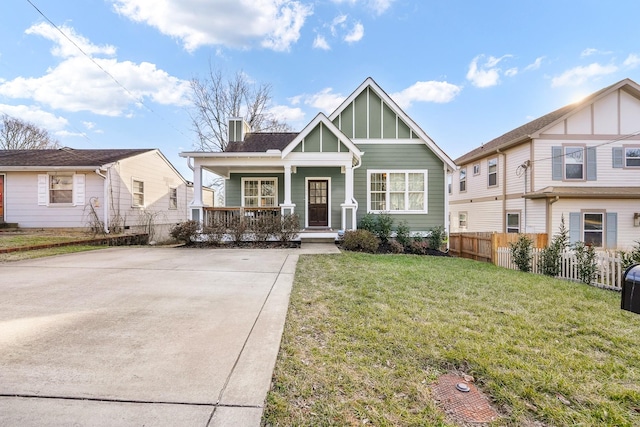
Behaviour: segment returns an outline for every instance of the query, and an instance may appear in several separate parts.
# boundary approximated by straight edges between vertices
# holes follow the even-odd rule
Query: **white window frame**
[[[145,207],[145,184],[144,180],[132,177],[131,181],[132,207],[137,208],[141,208]],[[136,203],[136,196],[141,194],[142,198],[142,204]],[[142,183],[142,191],[136,191],[136,183]]]
[[[67,172],[60,172],[58,173],[50,173],[48,177],[48,182],[47,199],[49,205],[62,206],[70,206],[74,205],[74,193],[75,195],[74,186],[74,172],[65,173]],[[52,197],[54,191],[63,191],[63,189],[57,189],[51,188],[55,185],[54,181],[61,177],[68,177],[70,180],[71,192],[71,196],[70,201],[66,202],[54,202]]]
[[[487,177],[488,175],[487,186],[490,188],[499,186],[498,185],[498,173],[499,165],[498,158],[496,157],[487,160]],[[491,179],[492,175],[495,175],[495,184],[491,184]],[[492,166],[495,166],[495,171],[492,172],[491,169]]]
[[[639,160],[640,162],[640,157],[629,157],[627,153],[628,153],[628,150],[633,150],[637,152],[640,152],[640,146],[626,146],[622,149],[624,149],[624,167],[627,168],[640,168],[640,164],[634,165],[629,165],[629,161],[630,159]]]
[[[520,212],[506,212],[505,219],[505,228],[506,233],[520,233],[521,227],[521,216]],[[509,222],[509,217],[513,215],[518,217],[518,222],[517,229],[510,230],[514,227],[510,227]]]
[[[572,181],[586,181],[586,147],[581,145],[563,145],[563,175],[565,180]],[[579,149],[582,153],[582,172],[580,178],[569,178],[567,175],[567,166],[572,163],[569,163],[566,160],[572,157],[567,153],[567,149]]]
[[[605,223],[606,219],[606,212],[600,211],[581,211],[582,227],[581,234],[583,242],[587,242],[586,236],[587,232],[594,234],[600,234],[601,236],[600,245],[593,245],[596,247],[603,248],[606,244],[606,233],[605,235],[606,225]],[[599,215],[601,218],[601,225],[600,230],[587,230],[587,223],[586,216],[588,215]]]
[[[466,166],[465,168],[461,168],[459,172],[459,192],[462,193],[467,191],[467,171]],[[464,190],[463,188],[464,185]]]
[[[400,170],[386,169],[384,170],[367,170],[367,212],[374,213],[405,214],[423,214],[428,213],[428,170],[414,170],[406,169]],[[409,174],[423,174],[423,182],[424,188],[422,192],[423,196],[423,205],[422,209],[416,210],[411,210],[407,209],[401,210],[390,210],[392,209],[377,210],[371,209],[372,196],[371,198],[371,176],[374,174],[386,174],[386,184],[384,192],[385,196],[385,200],[388,208],[388,204],[391,199],[390,195],[397,192],[391,191],[390,184],[390,174],[401,174],[405,174],[404,205],[406,207],[410,206],[409,201],[409,194],[418,192],[409,190]]]
[[[245,204],[245,182],[252,181],[258,181],[258,202],[257,206],[248,206],[254,208],[274,208],[279,206],[278,197],[278,177],[243,177],[241,180],[241,207],[247,207]],[[262,185],[263,181],[273,181],[275,193],[274,194],[274,206],[262,206]]]
[[[460,230],[466,230],[468,227],[468,213],[466,212],[459,212],[458,215],[458,226]]]
[[[475,176],[480,175],[481,169],[480,163],[477,163],[473,165],[473,175]]]
[[[177,187],[169,187],[168,196],[169,196],[169,200],[168,209],[172,210],[176,210],[178,206],[178,191]]]

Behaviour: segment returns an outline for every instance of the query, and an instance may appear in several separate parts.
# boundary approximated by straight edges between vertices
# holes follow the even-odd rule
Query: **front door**
[[[308,226],[312,227],[317,226],[321,226],[328,227],[328,180],[308,180]]]

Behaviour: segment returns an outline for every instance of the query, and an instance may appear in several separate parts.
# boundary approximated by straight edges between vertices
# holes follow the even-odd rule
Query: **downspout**
[[[448,169],[446,163],[447,162],[443,162],[444,176],[444,193],[445,197],[444,210],[444,218],[446,238],[446,251],[448,254],[450,247],[450,242],[449,235],[450,231],[449,210],[449,203],[448,180]]]
[[[353,225],[355,231],[357,228],[357,212],[359,205],[353,193],[355,192],[355,187],[353,182],[351,186],[352,188],[352,201],[355,205],[354,217],[353,220],[354,224]],[[355,171],[362,166],[362,162],[361,155],[365,153],[361,152],[359,157],[358,158],[358,163],[357,165],[352,167],[352,178],[355,182]]]
[[[109,202],[108,191],[110,184],[109,172],[111,165],[108,165],[105,170],[106,174],[103,174],[99,171],[104,168],[97,168],[95,171],[96,174],[101,177],[105,179],[103,186],[103,197],[104,201],[103,206],[103,217],[104,231],[107,235],[109,232]]]

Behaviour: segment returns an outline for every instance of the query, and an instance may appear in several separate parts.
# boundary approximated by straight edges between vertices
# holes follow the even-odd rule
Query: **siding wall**
[[[362,158],[363,165],[354,172],[354,195],[359,204],[357,215],[358,222],[367,212],[367,170],[372,169],[390,170],[395,169],[399,170],[422,169],[428,170],[428,214],[392,214],[396,225],[403,220],[407,221],[412,231],[427,231],[433,227],[445,225],[444,210],[444,188],[445,178],[443,162],[424,144],[402,144],[394,141],[387,144],[366,144],[358,140],[360,149],[365,152]]]
[[[341,216],[342,214],[340,205],[344,203],[345,191],[345,175],[341,173],[340,168],[309,168],[297,167],[297,173],[292,174],[292,201],[296,204],[295,213],[299,215],[301,227],[306,225],[306,206],[307,202],[306,195],[306,178],[330,178],[330,227],[338,231],[341,227]]]

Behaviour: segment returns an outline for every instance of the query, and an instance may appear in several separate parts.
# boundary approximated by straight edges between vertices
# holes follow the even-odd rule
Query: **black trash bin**
[[[622,293],[621,308],[632,312],[640,314],[640,264],[636,264],[627,268],[623,274]]]

